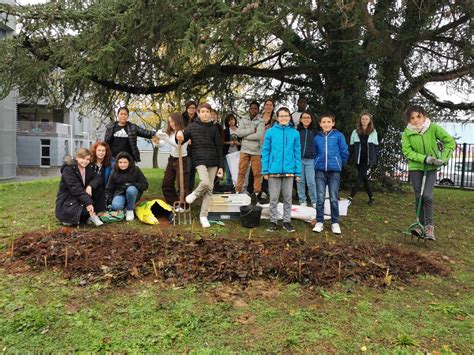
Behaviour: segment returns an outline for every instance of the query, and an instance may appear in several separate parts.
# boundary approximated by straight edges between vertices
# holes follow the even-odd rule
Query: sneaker
[[[368,204],[371,205],[372,205],[374,201],[374,197],[369,197]]]
[[[175,213],[184,213],[185,211],[185,209],[181,207],[176,207],[175,209]]]
[[[128,209],[126,212],[126,221],[133,221],[135,217],[134,215],[134,211],[132,210],[129,211]]]
[[[313,231],[317,233],[321,233],[324,229],[324,227],[323,223],[319,222],[317,222],[312,230]]]
[[[200,217],[200,222],[203,228],[208,228],[212,226],[210,224],[207,217]]]
[[[341,234],[341,229],[339,224],[338,223],[334,223],[331,225],[331,229],[334,234]]]
[[[104,224],[97,215],[92,215],[94,216],[90,216],[87,221],[88,224],[92,224],[97,227],[100,226],[102,226]]]
[[[307,207],[307,202],[300,202],[300,204],[299,205],[303,207]]]
[[[258,197],[257,193],[253,192],[255,193],[253,193],[250,195],[251,199],[251,205],[256,205],[258,201]]]
[[[436,240],[434,233],[434,226],[432,225],[426,225],[424,230],[425,232],[425,238],[428,240]]]
[[[266,230],[268,232],[273,232],[277,230],[278,225],[276,223],[272,222],[271,222],[267,225]]]
[[[191,204],[195,201],[197,197],[194,192],[193,192],[188,195],[187,195],[185,199],[186,203]]]
[[[283,227],[287,232],[291,233],[295,232],[295,230],[291,223],[287,222],[288,223],[283,223]]]

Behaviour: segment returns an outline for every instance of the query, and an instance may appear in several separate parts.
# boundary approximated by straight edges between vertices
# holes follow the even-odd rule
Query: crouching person
[[[57,194],[55,214],[58,220],[65,225],[76,225],[86,222],[99,226],[103,223],[96,214],[92,197],[93,191],[99,188],[102,183],[100,176],[94,170],[90,164],[91,152],[85,148],[80,148],[77,151],[74,159],[66,159],[61,169],[61,177],[59,189]]]
[[[140,198],[143,192],[148,189],[148,183],[145,177],[139,168],[136,166],[134,161],[130,154],[125,152],[120,152],[116,158],[116,163],[110,176],[105,190],[106,200],[108,204],[111,204],[111,209],[115,211],[125,209],[126,220],[130,221],[134,220],[134,209],[136,201]]]

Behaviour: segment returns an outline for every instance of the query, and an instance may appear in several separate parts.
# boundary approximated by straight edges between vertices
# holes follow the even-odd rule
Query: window
[[[64,123],[64,110],[60,109],[56,109],[50,108],[45,105],[37,105],[19,104],[17,108],[17,117],[18,121],[34,121],[46,123],[51,123],[55,122]]]
[[[51,162],[50,157],[50,148],[51,140],[49,139],[41,139],[40,142],[41,142],[40,151],[40,166],[43,167],[49,167]]]

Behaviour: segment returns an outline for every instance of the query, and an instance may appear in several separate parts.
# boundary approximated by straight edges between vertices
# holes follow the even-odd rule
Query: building
[[[61,166],[65,155],[73,155],[76,150],[81,147],[89,147],[96,139],[89,133],[94,131],[94,117],[86,116],[81,116],[74,110],[55,109],[47,106],[45,103],[41,103],[33,105],[29,104],[19,103],[17,106],[17,157],[18,173],[27,175],[32,172],[42,175],[47,175],[58,172],[57,168]]]
[[[13,178],[16,176],[17,155],[16,148],[16,92],[11,92],[7,97],[0,101],[0,179]],[[13,35],[15,28],[15,17],[9,16],[7,20],[4,14],[0,14],[0,40],[8,36]],[[1,2],[9,4],[14,4],[14,0],[2,1]]]

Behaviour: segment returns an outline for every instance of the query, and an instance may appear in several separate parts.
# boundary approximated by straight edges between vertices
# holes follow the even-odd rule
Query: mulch
[[[328,243],[313,245],[296,238],[246,239],[227,237],[205,237],[194,234],[143,234],[131,231],[123,232],[118,231],[110,232],[98,230],[82,231],[71,229],[61,229],[50,233],[28,233],[14,241],[12,257],[11,250],[0,256],[0,265],[10,272],[36,272],[46,269],[60,270],[65,277],[78,279],[81,285],[99,282],[121,285],[148,277],[159,280],[181,284],[192,282],[248,282],[252,280],[276,280],[287,283],[298,283],[326,287],[338,282],[351,281],[375,287],[389,287],[393,282],[408,283],[420,274],[447,276],[451,270],[442,258],[405,249],[393,244],[380,245],[365,243],[356,244]]]

